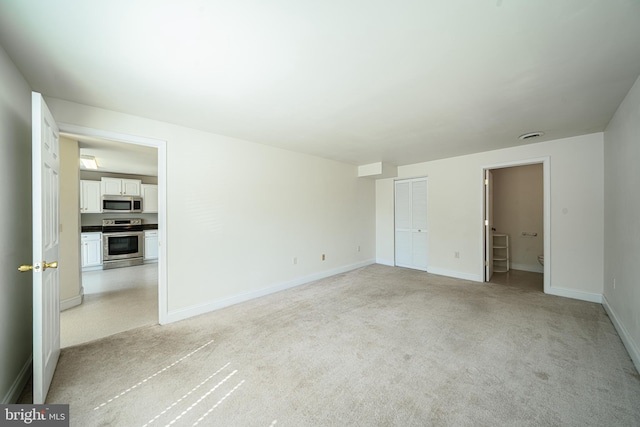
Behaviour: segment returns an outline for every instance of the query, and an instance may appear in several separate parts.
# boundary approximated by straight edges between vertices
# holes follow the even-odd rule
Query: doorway
[[[79,141],[83,140],[90,141],[94,144],[103,144],[113,151],[124,147],[128,148],[128,152],[153,153],[154,167],[157,172],[155,177],[149,177],[150,173],[127,178],[138,178],[143,188],[152,186],[158,205],[155,213],[116,214],[119,217],[123,216],[140,218],[145,225],[156,229],[149,233],[154,236],[142,240],[153,242],[158,261],[148,260],[142,265],[105,270],[97,267],[93,270],[84,271],[78,266],[78,272],[84,291],[84,303],[69,310],[62,315],[72,319],[67,322],[76,322],[74,328],[81,328],[79,333],[72,331],[71,335],[64,333],[65,322],[63,318],[62,333],[72,340],[64,346],[77,344],[148,324],[165,324],[167,319],[166,250],[165,238],[166,234],[165,216],[166,206],[166,141],[144,138],[59,123],[61,133]],[[97,213],[85,213],[77,216],[82,216],[81,225],[85,226],[85,215],[95,231],[99,231],[104,215]],[[99,175],[89,176],[91,172],[85,172],[89,175],[78,175],[78,180],[91,180],[99,185],[100,179]],[[122,171],[97,172],[110,177],[122,175]],[[78,242],[78,251],[82,245]],[[113,322],[107,321],[111,317]]]
[[[549,200],[550,196],[549,167],[549,158],[501,164],[483,168],[483,213],[484,281],[496,283],[525,283],[547,293],[550,285],[549,267],[550,261],[550,221]]]

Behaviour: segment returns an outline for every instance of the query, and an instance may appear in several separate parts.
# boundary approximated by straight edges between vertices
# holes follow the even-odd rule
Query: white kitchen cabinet
[[[95,269],[98,267],[102,266],[102,233],[98,232],[90,232],[88,233],[81,233],[81,251],[82,269]]]
[[[141,186],[141,180],[105,177],[101,177],[101,183],[102,195],[117,195],[136,196],[140,196]]]
[[[144,261],[152,261],[158,259],[158,230],[145,230],[144,235],[145,239],[144,252]]]
[[[101,213],[101,181],[80,180],[80,209],[81,213]]]
[[[141,180],[123,179],[122,182],[123,195],[132,196],[140,196],[141,192]]]
[[[158,186],[153,184],[141,184],[141,193],[143,200],[143,213],[158,213]]]

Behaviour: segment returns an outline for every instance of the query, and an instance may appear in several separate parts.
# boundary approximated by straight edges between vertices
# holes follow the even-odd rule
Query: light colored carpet
[[[374,265],[166,326],[150,326],[126,332],[80,346],[63,349],[47,403],[70,403],[72,426],[415,426],[568,426],[640,426],[640,378],[601,305],[546,295],[536,286],[472,283],[405,269]]]

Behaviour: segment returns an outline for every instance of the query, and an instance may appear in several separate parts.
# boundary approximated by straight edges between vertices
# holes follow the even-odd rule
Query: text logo
[[[41,405],[27,404],[0,404],[0,427],[27,426],[50,427],[69,427],[69,404],[63,404]]]

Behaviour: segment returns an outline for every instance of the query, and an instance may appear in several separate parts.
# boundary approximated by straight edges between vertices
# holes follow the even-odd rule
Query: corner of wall
[[[11,386],[5,395],[0,403],[5,404],[11,404],[17,402],[29,379],[30,379],[32,371],[32,357],[29,357]]]
[[[605,310],[622,340],[638,372],[640,372],[640,348],[633,340],[630,334],[613,309],[604,295],[602,298],[602,304]]]
[[[4,403],[14,402],[19,395],[31,372],[32,342],[32,298],[31,275],[16,275],[16,266],[26,262],[31,263],[32,255],[31,206],[31,123],[31,88],[25,79],[2,47],[0,45],[0,74],[2,82],[2,96],[0,96],[0,139],[3,151],[0,161],[0,179],[7,184],[0,187],[0,199],[12,209],[3,209],[0,215],[0,245],[8,250],[4,251],[0,264],[0,288],[4,302],[0,311],[0,345],[3,349],[0,353],[0,395]]]

